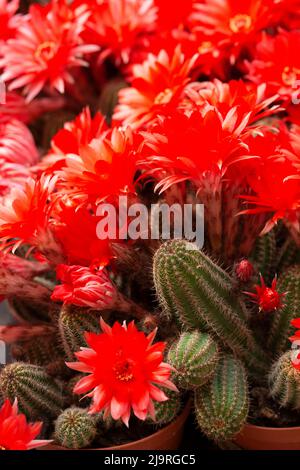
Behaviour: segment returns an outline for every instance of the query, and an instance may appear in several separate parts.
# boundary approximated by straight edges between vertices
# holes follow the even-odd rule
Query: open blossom
[[[145,174],[154,176],[160,180],[156,188],[163,191],[172,185],[190,179],[199,189],[209,173],[222,177],[233,164],[241,160],[249,158],[247,146],[241,137],[246,127],[248,120],[247,116],[239,115],[237,108],[233,108],[223,117],[215,108],[203,114],[197,109],[190,113],[178,112],[156,124],[151,131],[144,133],[145,140],[143,153],[147,156],[140,163],[142,168],[147,170]]]
[[[147,59],[144,63],[133,66],[131,80],[131,87],[119,90],[119,103],[115,110],[113,117],[114,121],[119,122],[126,126],[129,125],[133,128],[138,128],[145,124],[150,123],[160,114],[166,115],[173,109],[177,107],[185,87],[190,80],[189,75],[197,57],[195,54],[192,58],[186,58],[178,46],[172,55],[168,54],[165,50],[161,50],[157,56],[149,54]]]
[[[28,423],[24,414],[18,412],[18,407],[17,400],[12,405],[7,398],[0,409],[0,450],[28,450],[47,445],[52,441],[46,440],[36,440],[35,438],[40,434],[43,423],[39,422],[33,423]]]
[[[135,47],[143,46],[147,34],[153,31],[156,17],[156,13],[151,0],[112,0],[108,0],[100,3],[94,2],[92,6],[92,14],[87,24],[87,30],[84,35],[85,40],[90,43],[99,45],[101,47],[100,60],[103,60],[110,55],[118,65],[122,64],[128,64],[132,53]]]
[[[193,16],[194,27],[203,31],[207,34],[219,34],[221,38],[219,42],[223,53],[227,55],[231,63],[235,63],[236,60],[244,50],[252,47],[255,42],[259,39],[258,33],[272,25],[274,20],[273,2],[262,0],[205,0],[195,5],[195,12]]]
[[[277,291],[276,285],[277,281],[275,277],[272,282],[271,287],[267,287],[262,276],[260,275],[261,285],[255,285],[256,293],[247,292],[247,293],[259,307],[260,310],[264,312],[270,312],[274,310],[278,309],[282,307],[282,299],[285,295],[285,293],[281,293]]]
[[[1,201],[0,210],[0,239],[2,247],[15,250],[23,243],[27,243],[33,246],[37,246],[39,238],[47,229],[47,225],[50,207],[49,201],[50,195],[54,188],[55,178],[47,177],[42,177],[36,181],[31,178],[27,179],[22,187],[14,187],[5,198]]]
[[[272,147],[272,143],[265,133],[264,137],[253,138],[252,143],[248,141],[253,151],[258,148],[260,142],[259,153],[261,157],[255,163],[247,174],[247,180],[252,192],[251,194],[242,194],[241,196],[251,207],[241,212],[241,214],[253,214],[264,213],[269,214],[269,219],[264,228],[262,233],[266,233],[274,227],[278,220],[285,219],[298,230],[299,224],[300,196],[300,180],[299,169],[297,166],[297,160],[293,161],[289,156],[285,156],[284,149]],[[262,146],[266,151],[266,155],[263,152]],[[270,146],[267,145],[270,141]]]
[[[74,16],[74,20],[70,21],[68,15],[60,14],[60,7],[67,3],[63,0],[53,0],[50,7],[47,5],[43,7],[35,5],[30,7],[29,14],[16,33],[16,37],[7,41],[2,47],[3,56],[0,61],[0,67],[5,68],[1,79],[8,83],[8,89],[13,90],[22,88],[29,102],[47,85],[61,93],[65,91],[65,83],[74,83],[70,68],[78,66],[86,66],[87,62],[83,59],[84,55],[99,49],[95,46],[84,44],[80,36],[89,12],[83,11],[78,17]]]
[[[162,402],[167,400],[167,396],[158,386],[177,391],[175,385],[169,380],[172,368],[167,364],[163,362],[163,354],[166,343],[160,342],[153,344],[156,332],[155,330],[147,336],[136,328],[134,322],[121,325],[116,322],[111,329],[101,318],[100,323],[103,332],[99,334],[86,333],[86,340],[89,347],[85,348],[75,354],[79,362],[68,363],[68,366],[75,370],[90,374],[79,380],[74,389],[75,393],[82,394],[88,392],[88,396],[93,397],[90,413],[97,413],[104,409],[106,417],[110,415],[116,420],[120,419],[128,426],[131,410],[138,419],[145,420],[148,414],[155,418],[154,401]]]
[[[187,97],[192,103],[198,105],[200,108],[209,110],[213,107],[217,108],[224,118],[232,108],[237,107],[240,115],[249,115],[249,124],[274,114],[280,110],[279,105],[274,102],[280,97],[276,94],[270,97],[266,97],[266,89],[267,85],[264,82],[259,85],[251,83],[246,83],[241,80],[232,80],[227,83],[224,83],[217,79],[209,82],[193,82],[185,90]],[[184,104],[188,107],[188,103]]]
[[[70,304],[98,309],[109,309],[114,303],[116,296],[116,291],[106,272],[102,269],[97,272],[93,272],[90,268],[79,266],[57,265],[57,278],[63,283],[55,287],[51,297],[55,301],[61,301],[66,304]]]
[[[62,182],[62,192],[83,202],[98,202],[108,198],[118,197],[121,194],[134,193],[134,177],[136,170],[136,152],[134,144],[134,137],[130,128],[123,130],[115,128],[104,138],[95,138],[87,145],[81,146],[79,154],[68,154],[65,161],[66,165],[59,174]]]
[[[272,93],[278,93],[283,97],[290,97],[295,90],[296,81],[300,79],[300,60],[298,52],[300,45],[300,31],[293,31],[289,32],[281,30],[276,36],[263,35],[262,40],[258,42],[253,60],[247,64],[249,71],[248,76],[254,83],[267,83],[269,92]]]
[[[58,131],[51,141],[51,149],[46,157],[44,157],[38,166],[39,169],[50,173],[56,170],[60,169],[66,165],[65,159],[68,154],[78,154],[83,146],[90,144],[93,139],[103,138],[106,136],[108,129],[104,116],[98,111],[92,118],[90,110],[87,106],[73,121],[67,122],[64,124],[63,128]]]

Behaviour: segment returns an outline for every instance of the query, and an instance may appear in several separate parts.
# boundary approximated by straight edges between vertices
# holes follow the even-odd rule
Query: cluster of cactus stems
[[[233,438],[241,430],[249,415],[250,391],[252,386],[268,387],[270,397],[281,407],[300,410],[300,373],[291,362],[289,337],[292,331],[291,320],[297,317],[300,311],[300,267],[295,244],[289,240],[279,246],[275,230],[258,240],[250,257],[236,262],[225,269],[207,254],[188,241],[175,240],[160,244],[153,257],[153,281],[158,301],[156,308],[149,312],[133,309],[132,315],[145,330],[152,330],[156,324],[166,326],[167,334],[160,333],[167,343],[166,360],[174,369],[172,379],[181,393],[168,391],[168,401],[155,403],[155,421],[149,417],[146,424],[165,425],[175,419],[182,409],[187,395],[192,394],[197,422],[203,433],[220,444]],[[16,339],[10,350],[16,361],[3,368],[0,373],[0,392],[2,398],[18,399],[19,408],[30,419],[41,418],[52,423],[52,434],[57,444],[74,449],[91,447],[98,435],[110,425],[88,414],[90,399],[73,393],[74,387],[83,374],[71,372],[64,363],[75,360],[75,353],[86,346],[85,332],[99,333],[99,311],[64,304],[59,310],[54,306],[49,317],[48,288],[33,279],[27,284],[29,291],[18,281],[21,295],[10,302],[21,326],[2,328],[0,336],[12,344],[11,337]],[[277,290],[284,295],[278,308],[261,316],[245,294],[258,279],[260,273],[268,286],[277,275]],[[41,293],[40,311],[35,305]],[[22,304],[22,291],[27,291]]]

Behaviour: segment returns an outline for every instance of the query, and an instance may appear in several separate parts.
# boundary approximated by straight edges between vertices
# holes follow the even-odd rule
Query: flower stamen
[[[238,14],[231,18],[230,17],[229,26],[232,32],[237,33],[245,33],[249,32],[252,26],[252,20],[250,16],[246,14]]]

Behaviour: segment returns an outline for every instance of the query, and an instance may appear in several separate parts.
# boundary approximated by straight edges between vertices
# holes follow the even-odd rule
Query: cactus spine
[[[154,281],[160,301],[166,313],[170,316],[176,315],[185,326],[211,332],[237,355],[243,359],[249,368],[255,374],[264,374],[266,370],[265,354],[256,342],[246,322],[245,308],[242,302],[233,292],[231,277],[191,243],[183,241],[172,241],[164,244],[156,253],[154,257]]]
[[[63,411],[57,419],[55,425],[55,432],[54,436],[56,441],[63,446],[72,449],[77,449],[87,447],[91,445],[96,435],[97,430],[96,421],[94,417],[90,415],[87,411],[81,408],[72,407]]]
[[[32,418],[41,417],[45,415],[49,417],[56,417],[61,411],[64,401],[62,390],[58,383],[50,376],[45,372],[43,368],[35,365],[20,363],[8,364],[1,372],[0,377],[0,390],[4,398],[8,398],[12,401],[17,397],[19,408],[27,417]]]
[[[247,380],[245,368],[241,362],[233,357],[228,355],[222,358],[219,363],[215,374],[211,382],[203,387],[196,390],[195,395],[195,409],[197,421],[202,430],[208,437],[218,441],[223,441],[231,439],[240,431],[247,418],[249,408],[249,404]]]
[[[283,300],[284,305],[282,309],[276,310],[272,313],[272,317],[268,342],[269,349],[277,356],[286,350],[289,344],[288,338],[293,330],[290,324],[291,320],[299,316],[300,308],[300,266],[295,266],[288,269],[286,272],[282,273],[278,281],[277,287],[279,292],[286,292],[286,295]]]
[[[87,311],[87,310],[72,306],[63,306],[60,313],[58,322],[60,335],[62,342],[62,344],[67,360],[74,360],[74,352],[79,351],[81,347],[86,346],[85,336],[85,331],[99,333],[100,331],[99,320],[100,314],[93,311]]]
[[[168,400],[164,402],[155,402],[155,423],[161,425],[166,424],[172,421],[179,413],[181,409],[182,403],[181,404],[180,394],[175,392],[168,392]],[[150,422],[153,424],[153,421]]]
[[[194,389],[206,383],[211,377],[215,370],[218,360],[218,347],[215,341],[212,339],[210,335],[194,330],[195,331],[183,333],[177,341],[173,343],[168,353],[168,361],[176,370],[175,380],[179,387],[186,389]]]
[[[292,265],[300,263],[300,251],[299,249],[293,240],[289,238],[284,243],[281,248],[279,252],[278,259],[277,268],[277,272],[281,272],[288,268]]]
[[[291,351],[288,351],[282,355],[273,365],[270,372],[269,379],[270,394],[281,406],[296,409],[300,409],[300,371],[293,366],[291,359]]]
[[[269,282],[273,279],[276,260],[276,240],[275,231],[273,230],[268,233],[262,237],[258,237],[252,253],[250,258],[259,273],[261,273],[265,280]]]
[[[42,337],[35,337],[33,342],[31,339],[30,341],[14,343],[11,350],[12,355],[15,360],[33,364],[37,365],[44,366],[55,361],[60,360],[63,356],[63,352],[57,343],[56,335],[51,335],[47,336],[45,335]]]

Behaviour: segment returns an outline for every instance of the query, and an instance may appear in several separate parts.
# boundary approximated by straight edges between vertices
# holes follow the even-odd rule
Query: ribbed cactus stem
[[[247,365],[255,375],[265,374],[267,361],[264,353],[256,341],[251,331],[247,325],[245,306],[233,290],[233,282],[230,276],[202,252],[197,249],[191,243],[184,241],[172,241],[164,244],[156,253],[154,257],[154,282],[159,299],[165,314],[172,318],[176,317],[183,326],[210,332],[220,340],[225,347],[229,347],[237,356],[244,360]]]
[[[269,379],[270,395],[281,405],[279,406],[288,407],[294,409],[300,409],[300,371],[293,366],[291,356],[291,351],[288,351],[282,355],[273,365],[270,372]]]
[[[253,263],[255,267],[257,272],[261,273],[265,280],[269,282],[273,279],[276,260],[276,242],[275,231],[273,230],[261,237],[258,237],[252,253],[250,259]]]
[[[63,391],[61,386],[50,376],[45,372],[43,368],[35,365],[27,364],[19,362],[8,365],[0,372],[0,390],[4,398],[8,398],[12,401],[17,397],[19,409],[29,418],[44,417],[56,417],[61,411],[64,401]]]
[[[88,413],[88,411],[81,408],[72,407],[63,411],[57,419],[55,423],[55,432],[54,436],[56,441],[63,446],[72,449],[78,449],[88,447],[92,444],[97,432],[96,421],[94,417]]]
[[[218,347],[216,343],[209,335],[196,330],[191,332],[186,332],[181,335],[177,341],[172,344],[168,352],[168,363],[172,365],[176,370],[176,373],[174,379],[180,388],[189,389],[194,389],[206,383],[212,376],[215,370],[219,357]]]
[[[228,355],[222,358],[217,367],[216,372],[211,382],[195,391],[195,411],[197,420],[202,432],[215,441],[224,441],[232,439],[242,428],[247,418],[249,409],[248,387],[245,368],[241,362],[233,357]]]
[[[278,254],[277,271],[279,273],[280,273],[291,266],[295,264],[299,264],[300,262],[300,251],[293,240],[289,238],[285,241],[280,250]]]
[[[99,312],[89,310],[71,305],[64,305],[61,310],[58,321],[59,331],[63,349],[64,349],[66,360],[74,360],[74,353],[82,348],[87,346],[85,339],[85,332],[89,332],[100,333],[100,323],[99,325],[100,316]]]
[[[176,418],[180,411],[182,406],[182,402],[181,398],[180,393],[174,392],[167,392],[168,400],[163,402],[155,402],[155,423],[159,425],[167,424]],[[153,421],[149,421],[152,423],[153,425]]]
[[[291,320],[299,316],[300,308],[300,266],[295,266],[282,273],[278,280],[277,287],[278,291],[282,293],[287,293],[283,299],[283,308],[276,310],[272,313],[269,337],[268,340],[268,348],[275,356],[280,354],[286,350],[289,345],[289,341],[288,339],[293,330],[290,324]]]

